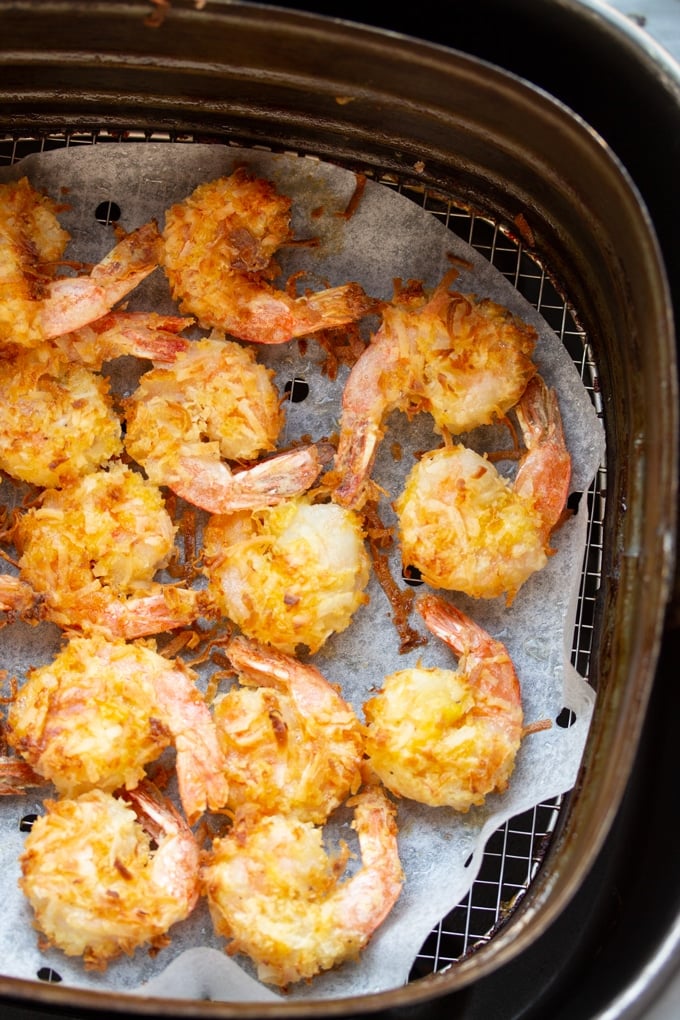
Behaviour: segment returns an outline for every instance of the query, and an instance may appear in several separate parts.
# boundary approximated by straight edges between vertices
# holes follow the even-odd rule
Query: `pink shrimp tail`
[[[527,448],[527,453],[520,464],[514,486],[516,492],[533,503],[541,517],[548,535],[559,522],[564,512],[569,492],[571,477],[571,458],[566,447],[561,416],[556,391],[547,387],[540,375],[535,375],[529,383],[516,409],[517,415]]]

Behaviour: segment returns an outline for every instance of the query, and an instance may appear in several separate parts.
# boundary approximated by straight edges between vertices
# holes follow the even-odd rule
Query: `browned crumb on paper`
[[[343,212],[337,213],[338,217],[348,220],[356,213],[366,189],[367,179],[366,175],[358,173],[355,176],[355,188],[348,204]]]
[[[346,366],[351,369],[366,348],[366,342],[362,336],[359,324],[355,322],[341,328],[322,330],[316,333],[316,343],[325,353],[325,358],[321,366],[321,373],[332,381],[336,379],[341,366]]]
[[[385,550],[391,548],[394,540],[392,529],[384,524],[380,517],[377,504],[369,501],[363,509],[364,525],[375,574],[392,608],[392,619],[400,639],[399,650],[401,655],[427,643],[427,637],[411,626],[409,620],[415,596],[413,591],[400,588],[391,573],[388,556]]]

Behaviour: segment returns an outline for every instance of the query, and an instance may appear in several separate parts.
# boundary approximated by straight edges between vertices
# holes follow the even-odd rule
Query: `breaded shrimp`
[[[158,266],[161,245],[157,226],[153,222],[145,224],[122,239],[87,275],[56,277],[55,269],[71,237],[58,224],[56,204],[33,188],[26,179],[0,186],[0,347],[33,347],[47,340],[83,327],[109,312],[118,301],[125,297]]]
[[[182,311],[196,316],[201,326],[216,328],[239,339],[268,344],[285,343],[293,338],[354,322],[370,311],[374,303],[356,282],[298,297],[273,287],[271,281],[278,271],[272,259],[279,247],[292,241],[290,222],[291,199],[278,193],[271,182],[254,177],[242,166],[228,176],[201,184],[186,199],[167,210],[163,232],[163,266],[169,281],[172,295]]]
[[[63,628],[134,638],[190,624],[198,614],[198,592],[154,581],[155,574],[166,565],[173,551],[176,530],[159,489],[123,463],[112,461],[106,469],[97,470],[60,489],[45,489],[38,503],[19,516],[12,535],[19,553],[20,578],[41,598],[46,617]]]
[[[203,856],[202,883],[216,931],[229,940],[228,954],[245,953],[255,962],[260,980],[283,988],[356,958],[391,911],[400,894],[404,878],[398,854],[395,809],[380,786],[368,786],[347,803],[354,806],[353,827],[358,835],[362,867],[343,882],[342,878],[349,852],[344,843],[331,859],[323,847],[324,828],[284,815],[237,818],[231,832],[215,841],[210,851]]]
[[[142,375],[137,390],[126,403],[126,449],[156,484],[166,486],[191,503],[211,513],[226,513],[245,508],[268,506],[307,490],[320,474],[324,455],[315,444],[288,451],[244,469],[233,471],[227,462],[252,461],[262,454],[274,450],[284,419],[279,395],[273,383],[271,371],[257,362],[253,350],[215,335],[193,343],[168,366],[155,368]]]
[[[58,350],[46,344],[19,351],[13,357],[0,357],[0,468],[16,479],[43,487],[58,487],[102,466],[109,460],[122,452],[121,422],[113,406],[108,380],[84,366],[72,363]]]
[[[236,810],[246,805],[267,814],[293,814],[302,820],[322,824],[334,809],[360,788],[363,753],[363,736],[359,721],[353,709],[316,668],[275,650],[235,636],[226,647],[226,653],[241,682],[216,700],[214,718],[229,780],[229,807]]]
[[[488,459],[459,444],[425,454],[409,473],[404,490],[396,501],[403,565],[418,568],[424,581],[434,587],[463,592],[474,598],[493,598],[504,594],[510,603],[526,580],[548,562],[550,536],[564,513],[571,475],[571,458],[566,448],[556,394],[537,375],[531,382],[516,409],[526,447],[514,483],[502,477]]]
[[[506,790],[523,734],[523,714],[519,681],[506,648],[463,613],[436,595],[420,597],[416,605],[429,630],[445,642],[459,658],[459,670],[419,667],[397,671],[384,679],[381,690],[363,704],[366,721],[366,748],[369,764],[392,793],[432,806],[447,806],[466,813],[471,806],[483,804],[487,795]]]
[[[450,274],[446,275],[429,297],[419,289],[406,290],[384,309],[381,326],[350,372],[343,393],[339,440],[334,472],[337,482],[333,498],[341,505],[360,509],[371,494],[371,472],[389,413],[399,409],[410,416],[423,411],[431,414],[435,432],[446,435],[466,432],[499,419],[517,402],[536,369],[531,357],[537,332],[494,301],[449,291]]]
[[[81,956],[87,969],[105,970],[111,960],[124,954],[132,955],[142,945],[155,952],[169,944],[169,928],[190,916],[199,898],[199,849],[190,829],[171,803],[146,783],[118,798],[95,789],[76,798],[45,801],[46,813],[36,818],[20,858],[22,873],[19,884],[34,912],[34,924],[40,933],[42,947],[53,946],[69,956]]]
[[[226,801],[228,792],[223,761],[210,711],[195,682],[195,674],[177,661],[171,661],[158,653],[153,644],[111,639],[99,635],[86,638],[72,637],[51,663],[31,670],[8,710],[7,743],[39,774],[52,782],[61,796],[74,797],[96,787],[107,792],[135,787],[145,774],[145,766],[156,760],[170,743],[176,747],[176,768],[181,804],[191,825],[207,808],[220,809]]]
[[[204,532],[204,567],[208,580],[207,595],[214,607],[234,622],[247,636],[292,655],[303,645],[312,653],[318,651],[332,634],[344,631],[350,624],[357,610],[368,601],[366,590],[370,576],[370,559],[366,549],[361,521],[356,514],[330,503],[314,503],[308,496],[285,501],[276,507],[255,512],[212,516]]]

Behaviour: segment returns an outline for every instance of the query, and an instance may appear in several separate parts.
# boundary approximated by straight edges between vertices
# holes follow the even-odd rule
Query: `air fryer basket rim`
[[[265,138],[265,126],[328,158],[346,141],[353,161],[363,157],[414,177],[413,158],[423,155],[425,183],[460,193],[473,204],[490,209],[510,228],[518,212],[530,216],[537,248],[579,310],[598,353],[607,410],[610,538],[600,610],[602,631],[596,671],[601,693],[581,776],[554,848],[512,923],[483,950],[447,971],[388,993],[333,1002],[292,1002],[274,1006],[148,999],[134,1004],[140,1014],[228,1016],[279,1015],[352,1014],[413,1004],[464,986],[506,963],[540,934],[574,893],[607,834],[630,771],[653,676],[675,555],[676,445],[676,364],[669,288],[652,222],[627,172],[598,135],[566,107],[529,83],[468,55],[374,29],[256,5],[215,3],[204,12],[185,2],[169,10],[162,28],[140,32],[146,4],[0,3],[5,31],[0,47],[2,125],[8,130],[46,130],[68,115],[70,124],[85,125],[98,113],[103,124],[135,115],[139,124],[181,131],[197,116],[201,130],[230,141],[227,114],[244,84],[252,99],[237,108],[240,130],[254,117],[253,137]],[[57,1006],[102,1007],[97,993],[0,978],[0,994]],[[232,55],[240,43],[253,60],[264,53],[267,33],[275,29],[299,57],[292,74],[282,66],[237,66]],[[343,121],[334,100],[338,95],[356,97]],[[313,80],[315,90],[312,116],[300,107]],[[35,40],[48,24],[49,49],[35,51]],[[109,1011],[126,1011],[127,1001],[104,996]],[[191,53],[191,46],[206,43],[206,26],[214,40],[209,52]],[[403,99],[404,69],[417,96]],[[371,67],[373,78],[368,87],[356,68]],[[69,12],[69,33],[59,31],[59,18]],[[382,134],[373,133],[378,107]],[[332,75],[319,77],[324,60]],[[223,63],[217,60],[218,45],[224,45]]]

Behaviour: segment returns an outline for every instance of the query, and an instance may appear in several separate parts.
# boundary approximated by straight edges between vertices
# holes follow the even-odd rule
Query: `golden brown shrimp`
[[[158,266],[161,242],[156,223],[147,223],[127,235],[87,274],[67,277],[54,275],[56,264],[63,254],[70,237],[59,225],[56,214],[58,206],[24,180],[0,186],[0,346],[34,347],[44,341],[81,328],[108,313],[116,303],[126,296]]]
[[[274,288],[270,282],[278,270],[272,260],[278,248],[292,241],[290,222],[290,199],[278,193],[271,182],[254,177],[243,167],[230,175],[199,185],[192,194],[166,211],[162,260],[173,298],[178,301],[182,311],[196,316],[202,326],[216,328],[239,339],[260,343],[277,344],[324,329],[338,327],[357,320],[371,310],[374,304],[357,283],[351,283],[299,297]]]
[[[217,933],[230,940],[228,954],[245,953],[256,963],[259,980],[284,988],[349,960],[355,960],[392,909],[402,890],[403,874],[399,859],[394,807],[380,786],[368,786],[348,802],[355,807],[353,826],[358,836],[362,866],[350,879],[341,880],[349,852],[344,844],[331,859],[323,847],[324,829],[290,816],[240,817],[226,836],[216,840],[202,863],[202,884]]]
[[[143,467],[148,477],[157,484],[167,486],[187,501],[211,513],[228,513],[236,510],[273,505],[290,496],[306,491],[318,477],[323,463],[323,451],[313,444],[276,455],[245,469],[233,471],[226,461],[248,461],[274,449],[284,421],[279,395],[273,383],[271,371],[258,363],[252,350],[214,334],[179,353],[171,366],[154,368],[141,377],[138,388],[126,404],[126,450]]]
[[[370,559],[366,550],[361,521],[353,512],[329,503],[316,503],[304,496],[261,511],[212,516],[204,531],[204,562],[208,583],[207,595],[216,609],[231,619],[248,636],[292,655],[303,644],[313,653],[319,650],[332,634],[346,630],[359,607],[369,601],[365,591],[370,577]]]
[[[42,947],[54,946],[68,956],[81,956],[87,969],[105,970],[110,961],[124,954],[132,955],[142,945],[156,951],[169,944],[169,928],[190,916],[199,898],[199,850],[191,830],[172,804],[146,783],[118,798],[97,789],[76,798],[45,802],[46,813],[35,820],[20,858],[22,873],[19,884],[32,908]]]
[[[523,734],[523,714],[519,681],[506,648],[462,612],[435,595],[421,597],[416,605],[429,630],[449,646],[459,658],[459,670],[419,667],[397,671],[386,678],[380,691],[363,705],[366,721],[366,749],[370,765],[392,793],[432,806],[447,806],[466,813],[471,806],[483,804],[487,795],[506,790]]]
[[[192,318],[148,312],[130,312],[116,311],[103,316],[77,330],[54,338],[53,342],[70,360],[97,370],[101,369],[105,362],[126,355],[148,359],[158,363],[172,362],[180,352],[186,351],[191,341],[179,334],[195,324]]]
[[[59,489],[44,490],[38,503],[19,517],[13,529],[13,539],[19,552],[20,578],[41,598],[46,617],[63,628],[134,638],[190,624],[198,614],[198,592],[154,581],[155,574],[166,565],[174,549],[175,528],[159,489],[122,463],[113,461],[106,469],[97,470]]]
[[[502,477],[488,459],[459,444],[425,454],[410,472],[404,490],[395,502],[404,565],[418,568],[424,581],[434,587],[463,592],[474,598],[492,598],[505,594],[509,603],[532,573],[543,569],[551,552],[548,542],[564,511],[570,483],[571,459],[566,448],[556,394],[537,375],[530,383],[516,410],[526,447],[514,483]]]
[[[370,494],[372,468],[388,415],[397,409],[411,415],[426,411],[432,416],[435,432],[446,435],[463,433],[501,418],[519,399],[536,368],[531,358],[536,338],[535,330],[495,302],[449,291],[449,273],[428,297],[419,290],[407,290],[383,310],[383,323],[353,367],[344,388],[338,447],[334,471],[337,481],[334,498],[339,504],[360,509]]]
[[[353,709],[317,669],[290,656],[236,636],[226,647],[227,655],[241,682],[216,700],[214,718],[229,777],[229,807],[236,810],[246,805],[268,814],[293,814],[302,820],[320,824],[361,785],[361,765],[363,757],[363,736],[359,721]]]
[[[228,790],[224,772],[224,764],[211,714],[195,683],[195,675],[186,667],[159,654],[153,644],[95,637],[72,637],[51,663],[31,669],[7,713],[7,742],[36,772],[52,782],[61,796],[74,797],[95,787],[111,793],[122,787],[133,789],[145,775],[145,766],[156,760],[171,743],[176,747],[176,769],[181,803],[191,825],[207,808],[218,809],[226,803]]]
[[[82,365],[74,364],[56,348],[44,344],[30,349],[21,349],[12,357],[0,358],[0,468],[16,479],[43,487],[58,487],[102,466],[111,458],[121,453],[123,448],[120,419],[114,409],[108,380]]]

